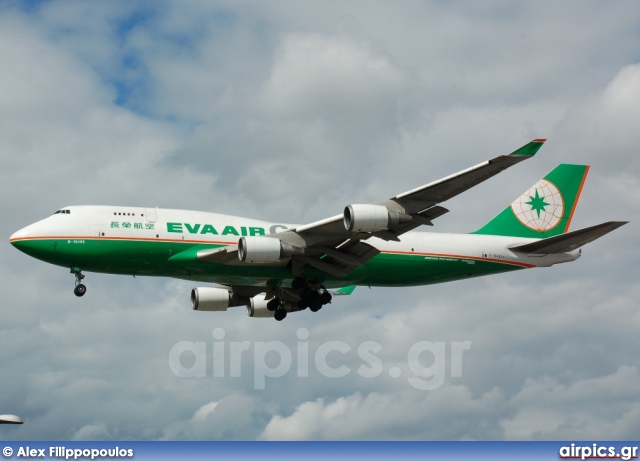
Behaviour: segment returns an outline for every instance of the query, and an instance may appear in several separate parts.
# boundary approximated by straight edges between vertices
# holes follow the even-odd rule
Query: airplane
[[[375,203],[347,205],[341,214],[305,225],[284,224],[206,212],[154,208],[111,206],[67,206],[44,219],[15,232],[10,238],[11,244],[28,255],[43,261],[70,269],[76,280],[74,294],[80,297],[86,293],[83,271],[125,275],[170,277],[211,284],[191,290],[192,309],[200,311],[226,311],[229,307],[245,306],[248,316],[282,320],[290,313],[309,309],[315,312],[331,302],[334,296],[351,294],[357,285],[395,287],[425,285],[552,265],[576,260],[581,254],[580,247],[624,225],[626,221],[612,221],[573,231],[569,227],[590,166],[561,164],[527,190],[487,224],[474,232],[463,234],[411,232],[422,225],[433,226],[433,221],[450,211],[440,204],[510,167],[533,157],[544,143],[545,139],[536,139],[507,155],[502,155],[441,179]]]

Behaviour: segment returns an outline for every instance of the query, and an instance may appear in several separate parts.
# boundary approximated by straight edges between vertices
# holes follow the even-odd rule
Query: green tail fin
[[[534,185],[483,227],[473,233],[496,235],[538,238],[544,238],[562,234],[568,231],[584,183],[590,166],[584,165],[561,164]]]

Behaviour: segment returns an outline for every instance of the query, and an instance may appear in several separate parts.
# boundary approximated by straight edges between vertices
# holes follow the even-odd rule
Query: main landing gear
[[[78,297],[82,297],[86,293],[87,289],[85,285],[81,283],[85,276],[86,275],[82,274],[80,269],[76,268],[72,268],[71,271],[75,276],[75,283],[74,294]]]
[[[321,309],[323,305],[329,304],[332,300],[332,296],[322,285],[308,282],[302,277],[296,277],[292,283],[292,288],[300,290],[300,299],[297,304],[299,309],[302,310],[309,308],[312,312],[316,312]]]
[[[298,290],[300,298],[297,302],[297,310],[304,310],[308,308],[313,312],[317,312],[326,304],[330,303],[332,299],[332,295],[320,284],[309,282],[302,277],[296,277],[292,282],[291,286],[294,290]],[[284,307],[284,303],[282,298],[276,296],[267,303],[267,308],[274,313],[275,320],[281,321],[286,317],[287,313]]]
[[[267,304],[267,310],[274,312],[274,317],[277,321],[281,321],[287,316],[287,312],[284,305],[282,298],[276,296],[270,300]]]

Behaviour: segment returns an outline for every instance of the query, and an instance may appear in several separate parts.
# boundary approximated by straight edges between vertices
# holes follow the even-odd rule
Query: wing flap
[[[317,259],[312,257],[301,256],[303,257],[297,257],[295,258],[321,271],[331,275],[338,278],[345,278],[349,273],[336,265],[325,261],[321,259]]]
[[[449,212],[449,210],[440,206],[434,206],[419,213],[413,214],[411,215],[413,219],[411,222],[403,224],[385,231],[376,233],[375,236],[386,240],[399,241],[399,236],[423,225],[433,226],[433,220]]]
[[[612,231],[626,224],[626,222],[611,221],[552,237],[526,244],[509,248],[513,251],[534,255],[538,254],[543,255],[557,253],[562,253],[572,251],[603,236]]]

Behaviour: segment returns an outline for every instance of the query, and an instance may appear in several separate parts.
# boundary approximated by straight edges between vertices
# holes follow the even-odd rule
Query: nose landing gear
[[[75,283],[74,294],[78,297],[82,297],[86,293],[87,289],[85,285],[81,283],[85,276],[79,268],[72,268],[71,271],[75,276]]]

